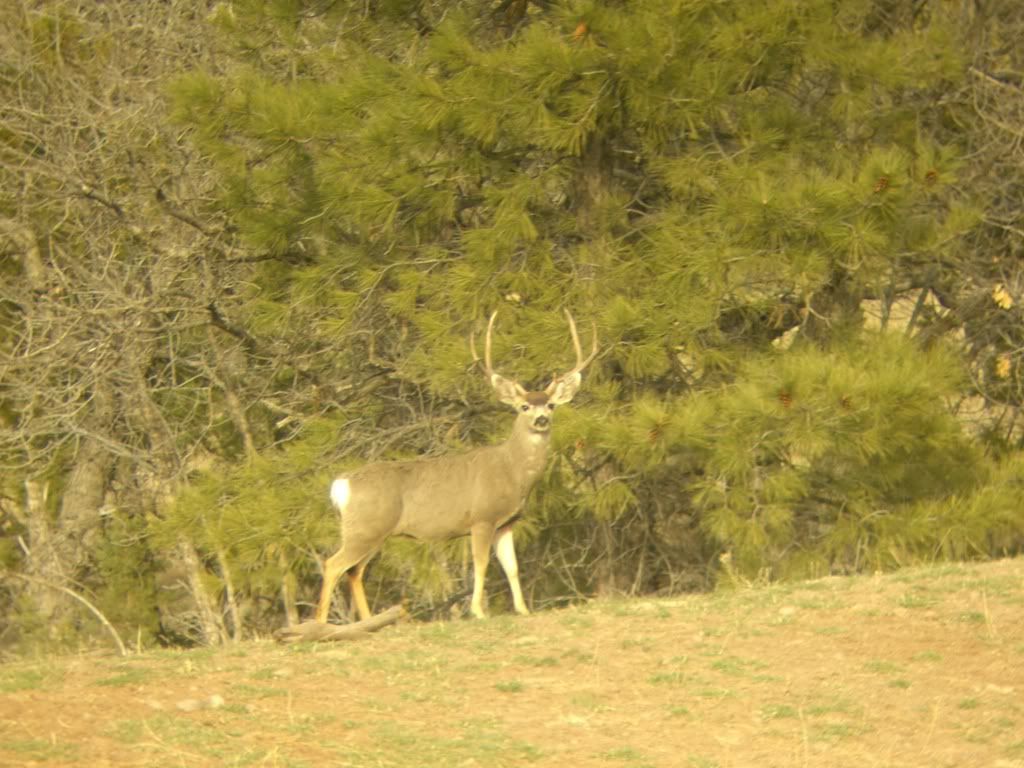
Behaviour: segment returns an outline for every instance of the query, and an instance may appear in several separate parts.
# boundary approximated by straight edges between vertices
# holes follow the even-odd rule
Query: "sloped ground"
[[[290,647],[250,642],[230,649],[147,653],[125,659],[104,655],[9,661],[0,668],[0,765],[103,766],[593,766],[710,768],[714,766],[980,766],[1024,768],[1024,559],[976,565],[947,565],[877,577],[839,579],[662,600],[607,601],[530,616],[435,624],[402,624],[355,644]]]

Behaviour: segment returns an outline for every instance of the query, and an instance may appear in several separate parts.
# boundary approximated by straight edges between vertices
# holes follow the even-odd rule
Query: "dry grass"
[[[125,659],[94,655],[8,662],[0,671],[0,765],[161,766],[590,766],[711,768],[715,766],[977,766],[1024,767],[1024,559],[985,564],[940,566],[881,577],[839,579],[663,600],[604,601],[529,617],[500,616],[484,622],[400,625],[356,644],[289,647],[254,642],[227,649],[148,653]]]

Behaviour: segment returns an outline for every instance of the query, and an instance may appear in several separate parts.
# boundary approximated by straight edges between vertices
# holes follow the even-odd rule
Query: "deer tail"
[[[332,502],[339,512],[343,511],[347,506],[351,496],[351,490],[350,479],[341,477],[334,480],[330,488],[330,497]]]

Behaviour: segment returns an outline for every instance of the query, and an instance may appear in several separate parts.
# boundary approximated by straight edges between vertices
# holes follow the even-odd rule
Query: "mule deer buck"
[[[581,373],[599,352],[595,327],[592,353],[584,360],[577,330],[570,312],[566,312],[576,356],[576,366],[566,374],[556,375],[544,391],[531,391],[493,371],[491,359],[491,337],[497,311],[490,316],[485,337],[484,371],[499,400],[514,407],[518,413],[510,435],[504,442],[453,455],[370,464],[334,479],[329,494],[341,517],[342,547],[325,562],[322,589],[315,620],[326,623],[337,579],[347,573],[353,601],[361,621],[371,617],[362,582],[365,567],[390,535],[405,535],[424,540],[443,540],[470,535],[474,567],[474,584],[470,611],[476,618],[485,618],[484,583],[492,544],[510,585],[517,614],[528,614],[520,585],[511,527],[531,489],[546,465],[553,408],[572,400],[581,383]],[[470,341],[474,359],[479,362],[471,335]]]

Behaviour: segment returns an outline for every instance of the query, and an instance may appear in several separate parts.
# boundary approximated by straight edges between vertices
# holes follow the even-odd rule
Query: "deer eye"
[[[523,404],[519,407],[521,411],[526,412],[530,410],[530,406],[527,404]]]
[[[548,410],[551,411],[555,410],[555,406],[556,407],[554,403],[548,403],[547,406]]]

